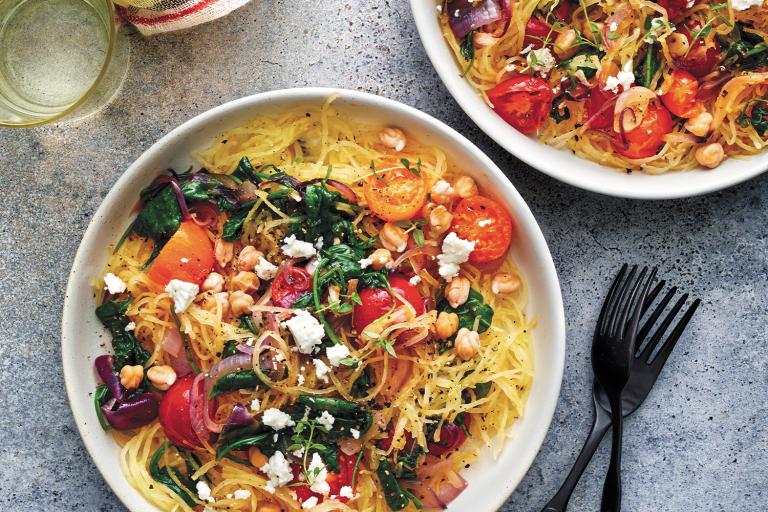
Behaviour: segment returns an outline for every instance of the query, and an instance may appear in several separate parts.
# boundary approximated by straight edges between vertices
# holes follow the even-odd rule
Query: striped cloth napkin
[[[144,35],[150,35],[184,29],[216,19],[225,15],[247,3],[250,0],[115,0],[124,19],[135,26]]]

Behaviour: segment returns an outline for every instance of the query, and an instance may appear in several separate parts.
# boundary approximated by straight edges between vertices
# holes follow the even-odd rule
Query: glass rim
[[[87,90],[71,105],[66,109],[48,118],[23,123],[9,124],[0,120],[0,128],[23,128],[36,127],[56,121],[65,117],[74,111],[86,101],[100,83],[106,73],[111,61],[117,33],[117,29],[115,21],[116,15],[115,4],[110,0],[102,0],[107,6],[109,18],[108,29],[108,43],[103,64],[96,78]]]

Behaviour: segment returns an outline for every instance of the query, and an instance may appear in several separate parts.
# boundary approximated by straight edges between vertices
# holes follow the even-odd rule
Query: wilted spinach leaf
[[[143,365],[149,358],[151,354],[142,348],[132,331],[126,331],[125,328],[130,321],[125,314],[131,302],[131,298],[124,301],[108,301],[96,308],[96,315],[105,327],[109,330],[112,337],[112,343],[114,354],[113,358],[115,370],[119,372],[124,365]]]
[[[463,327],[472,330],[474,327],[476,319],[479,319],[477,327],[477,332],[481,333],[486,331],[491,325],[494,312],[492,307],[484,303],[483,297],[481,293],[474,289],[470,289],[468,300],[463,304],[457,308],[452,308],[444,298],[437,306],[437,310],[455,313],[459,316],[459,328]]]

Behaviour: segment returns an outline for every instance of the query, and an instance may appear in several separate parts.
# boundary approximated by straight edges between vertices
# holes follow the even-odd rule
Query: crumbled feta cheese
[[[441,3],[437,5],[436,8],[439,13],[442,13],[443,8],[442,3]]]
[[[686,8],[690,9],[691,8],[695,5],[695,0],[689,0],[686,4]]]
[[[277,352],[274,356],[274,360],[278,362],[281,362],[285,360],[285,357],[282,352]]]
[[[274,435],[273,433],[273,443],[277,443],[278,442],[279,436],[276,432]]]
[[[351,486],[342,486],[339,491],[339,496],[345,498],[351,499],[353,496],[353,490]]]
[[[301,374],[299,374],[297,378],[298,385],[300,386],[304,384],[305,382],[305,376]]]
[[[302,503],[302,509],[308,510],[314,507],[318,504],[319,499],[315,496],[312,496],[308,498]]]
[[[517,70],[517,66],[513,63],[510,63],[505,66],[505,71],[510,72],[516,71]]]
[[[454,12],[454,17],[457,17],[457,19],[460,15],[460,10],[458,9],[457,8]]]
[[[258,277],[262,280],[270,280],[274,278],[277,273],[278,267],[268,261],[262,256],[259,260],[257,264],[254,268],[254,270]]]
[[[294,234],[283,239],[283,244],[281,247],[283,254],[289,257],[296,258],[308,258],[313,256],[317,253],[315,247],[309,242],[298,240]]]
[[[276,408],[271,408],[264,411],[262,419],[263,424],[272,428],[275,430],[280,430],[284,428],[294,426],[295,424],[289,415]]]
[[[351,434],[354,439],[359,439],[360,437],[361,432],[359,430],[352,428],[349,429]]]
[[[422,280],[422,278],[418,275],[413,275],[409,280],[409,282],[410,284],[415,286],[419,284]]]
[[[327,383],[328,381],[327,373],[330,371],[330,367],[325,364],[322,360],[318,359],[314,359],[313,363],[315,367],[315,373],[318,379],[322,380],[323,382]]]
[[[215,501],[211,494],[211,489],[209,485],[204,481],[198,481],[196,484],[196,488],[198,496],[199,496],[200,500],[205,501],[212,503]]]
[[[305,310],[297,310],[292,318],[282,323],[282,326],[286,328],[290,331],[299,352],[305,354],[311,354],[321,342],[325,334],[323,327],[316,318]]]
[[[528,63],[534,71],[539,72],[542,74],[547,74],[556,66],[557,62],[550,50],[551,49],[545,47],[531,51],[526,58]]]
[[[533,48],[533,44],[529,44],[529,45],[524,48],[524,49],[520,51],[520,55],[524,55],[530,52]]]
[[[609,26],[609,31],[612,32],[616,32],[618,28],[618,23],[615,21],[613,21]]]
[[[165,290],[171,297],[174,303],[174,309],[177,314],[185,311],[192,303],[199,292],[199,288],[197,284],[187,282],[175,279],[172,279],[165,288]]]
[[[493,220],[491,219],[485,219],[478,221],[478,225],[481,227],[485,227],[493,223]]]
[[[448,181],[442,179],[433,184],[432,191],[437,194],[442,195],[449,196],[454,195],[455,191]]]
[[[372,259],[370,258],[364,258],[360,260],[359,261],[359,262],[361,269],[365,269],[373,263]]]
[[[756,6],[762,6],[765,0],[733,0],[732,3],[733,9],[736,11],[743,11]]]
[[[302,447],[290,453],[297,458],[302,458],[304,453],[304,448]]]
[[[332,366],[339,366],[341,361],[349,356],[350,352],[346,345],[341,344],[337,344],[326,348],[326,355],[329,361]]]
[[[180,262],[183,263],[188,263],[189,261],[189,259],[187,258],[180,258]]]
[[[324,244],[324,240],[322,237],[318,237],[314,245],[317,251],[318,250],[322,249],[322,248]]]
[[[257,399],[253,399],[250,405],[251,410],[254,412],[258,412],[260,409],[261,405],[259,400]]]
[[[234,492],[234,499],[237,500],[243,500],[247,499],[251,496],[251,492],[248,490],[243,489],[239,489]]]
[[[474,250],[476,242],[461,239],[455,232],[450,232],[445,238],[442,243],[441,253],[437,256],[439,267],[438,273],[445,279],[449,280],[458,275],[461,264],[467,261],[471,252]]]
[[[112,273],[107,273],[104,277],[105,288],[110,294],[114,294],[121,293],[126,291],[127,287],[126,283],[117,276]]]
[[[316,269],[319,264],[319,260],[316,258],[314,258],[308,262],[305,267],[305,269],[310,275],[314,275],[314,273]]]
[[[331,429],[336,419],[327,411],[323,411],[320,417],[317,418],[318,422],[322,425],[328,430],[332,430]]]
[[[326,480],[328,474],[327,469],[320,456],[318,453],[313,453],[311,461],[308,466],[308,470],[310,489],[314,492],[321,494],[328,494],[330,491],[330,487]]]
[[[124,331],[126,331],[127,332],[135,330],[136,325],[135,322],[131,321],[125,326]]]
[[[632,70],[632,59],[629,59],[624,65],[622,70],[615,76],[609,76],[606,80],[606,85],[604,90],[616,93],[620,92],[618,89],[621,84],[624,91],[629,89],[635,81],[635,76]]]
[[[274,493],[275,487],[282,486],[293,480],[293,473],[290,464],[286,459],[282,452],[276,451],[260,469],[263,472],[267,475],[269,481],[265,488],[268,492]]]

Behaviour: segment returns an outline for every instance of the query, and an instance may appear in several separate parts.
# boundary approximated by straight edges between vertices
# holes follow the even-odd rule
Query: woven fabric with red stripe
[[[216,19],[225,15],[251,0],[162,0],[149,7],[140,7],[132,6],[119,8],[125,20],[136,26],[142,34],[149,35],[184,29]]]

